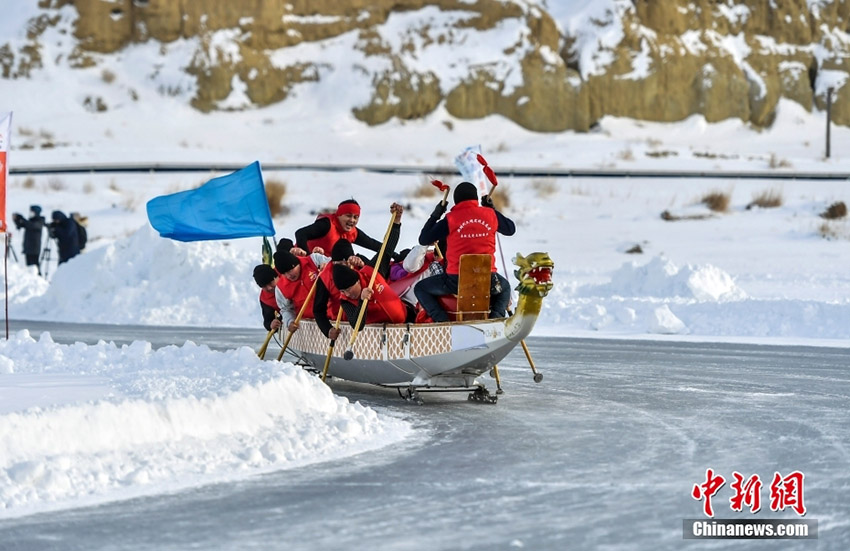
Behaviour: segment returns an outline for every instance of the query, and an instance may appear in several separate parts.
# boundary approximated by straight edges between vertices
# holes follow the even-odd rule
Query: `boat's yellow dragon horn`
[[[513,261],[517,268],[514,273],[518,281],[517,289],[519,297],[515,314],[510,317],[506,325],[505,333],[506,337],[515,342],[526,337],[533,326],[541,310],[542,300],[553,287],[551,276],[555,264],[546,252],[535,252],[525,256],[518,254],[514,257]]]

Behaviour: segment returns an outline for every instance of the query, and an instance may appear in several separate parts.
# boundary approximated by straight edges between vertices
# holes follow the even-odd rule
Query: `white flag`
[[[483,168],[476,157],[481,153],[481,145],[467,147],[467,148],[455,158],[455,164],[459,170],[464,180],[474,184],[481,193],[486,193],[487,187],[487,181],[483,171]]]

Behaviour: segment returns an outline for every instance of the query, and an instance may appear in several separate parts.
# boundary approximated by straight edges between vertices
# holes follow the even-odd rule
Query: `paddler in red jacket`
[[[334,283],[342,295],[341,305],[351,325],[355,325],[363,301],[367,302],[366,310],[363,323],[402,323],[413,320],[412,309],[408,309],[403,302],[380,274],[376,275],[374,285],[369,289],[369,283],[375,270],[370,266],[364,266],[361,270],[357,271],[343,264],[334,264],[332,268],[332,275]],[[330,337],[335,338],[332,333]]]
[[[281,275],[277,280],[276,286],[279,292],[279,305],[283,323],[291,333],[299,327],[293,322],[304,305],[310,292],[319,276],[321,269],[330,259],[317,253],[307,256],[297,256],[284,250],[278,250],[273,257],[276,271]],[[313,297],[311,297],[302,314],[302,318],[313,318]]]
[[[333,281],[330,268],[326,268],[321,272],[314,299],[313,311],[317,325],[325,336],[331,337],[332,321],[336,319],[339,308],[339,303],[341,296]],[[354,254],[351,242],[346,239],[339,239],[333,246],[331,250],[331,263],[336,264],[346,264],[351,267],[358,270],[366,264],[373,265],[377,260],[377,255],[367,262],[362,258]],[[394,222],[390,231],[386,248],[377,272],[386,278],[389,274],[390,256],[396,245],[400,234],[401,220],[403,208],[400,204],[394,203],[390,206],[390,211],[395,213]],[[344,311],[343,316],[347,316]]]
[[[279,294],[277,287],[279,276],[275,269],[266,264],[256,265],[253,271],[253,277],[256,283],[261,288],[259,298],[263,319],[263,324],[267,331],[276,330],[280,327],[281,322],[277,315],[280,310],[276,294]]]
[[[348,199],[340,203],[334,213],[319,215],[313,223],[297,230],[295,234],[297,246],[309,253],[317,252],[325,255],[329,255],[335,243],[340,239],[344,239],[353,244],[376,252],[380,251],[382,242],[371,237],[356,227],[359,221],[361,209],[356,200]],[[400,221],[402,207],[394,202],[390,211],[397,211],[397,225]],[[389,259],[394,255],[394,244],[388,247],[385,253]],[[396,234],[395,243],[399,240]]]
[[[331,265],[328,265],[321,271],[315,294],[313,306],[313,315],[319,328],[325,336],[329,336],[335,319],[340,309],[341,294],[333,281]],[[364,261],[358,256],[354,254],[351,243],[341,238],[333,247],[330,258],[332,264],[345,264],[357,270],[364,266]],[[342,320],[347,320],[344,311]]]
[[[454,205],[445,218],[441,219],[446,207],[440,202],[420,232],[419,244],[426,245],[444,238],[447,240],[446,265],[445,273],[426,278],[416,284],[414,292],[422,307],[435,322],[449,321],[448,315],[439,303],[438,296],[457,293],[460,257],[464,254],[489,254],[491,258],[491,285],[490,318],[504,317],[510,298],[510,287],[508,281],[497,272],[495,261],[496,232],[509,236],[516,232],[515,223],[495,209],[489,195],[481,196],[481,207],[478,203],[478,193],[476,187],[468,182],[459,183],[453,193]]]

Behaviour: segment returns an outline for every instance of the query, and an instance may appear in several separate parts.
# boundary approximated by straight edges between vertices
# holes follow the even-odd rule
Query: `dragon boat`
[[[505,318],[447,322],[443,323],[367,324],[358,333],[352,347],[353,359],[344,359],[345,347],[340,343],[348,343],[353,329],[348,322],[341,326],[341,334],[330,358],[327,375],[344,380],[397,388],[403,398],[421,403],[419,391],[470,391],[469,400],[495,403],[496,398],[478,378],[491,370],[531,333],[541,310],[543,300],[553,286],[551,279],[554,263],[547,253],[536,252],[524,257],[518,254],[513,260],[517,268],[513,273],[519,282],[516,288],[519,296],[514,314]],[[297,331],[293,334],[288,347],[298,358],[301,365],[319,372],[323,370],[329,348],[327,339],[313,320],[302,320]],[[489,288],[489,260],[486,281]]]

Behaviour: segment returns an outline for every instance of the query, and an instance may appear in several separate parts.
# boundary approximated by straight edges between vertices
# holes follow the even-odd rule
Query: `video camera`
[[[56,233],[57,222],[51,222],[45,225],[46,226],[48,231],[49,237],[55,239],[57,238]]]

